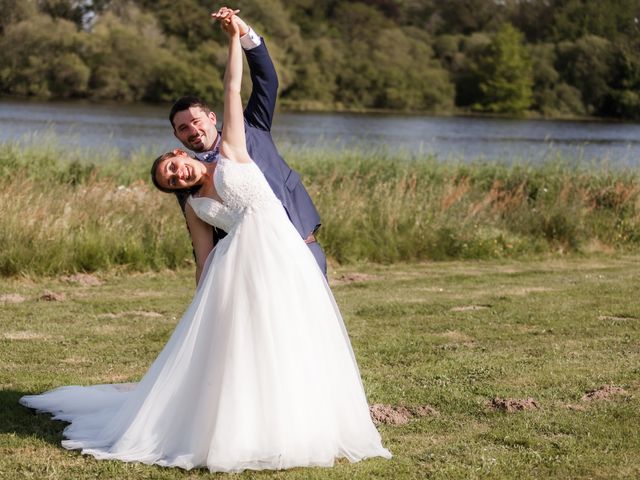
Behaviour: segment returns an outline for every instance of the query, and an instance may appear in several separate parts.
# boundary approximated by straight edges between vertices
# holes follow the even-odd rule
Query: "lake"
[[[561,157],[579,163],[605,163],[617,167],[636,167],[640,162],[640,124],[593,121],[524,120],[480,117],[443,117],[390,114],[305,113],[277,112],[272,131],[277,144],[283,148],[336,148],[382,149],[419,155],[431,154],[443,161],[470,161],[478,159],[506,162],[519,161],[538,162]],[[0,142],[15,141],[43,141],[52,139],[64,145],[97,150],[116,149],[125,155],[144,146],[153,156],[180,145],[173,136],[167,117],[169,106],[100,104],[85,102],[45,102],[2,100],[0,104]]]

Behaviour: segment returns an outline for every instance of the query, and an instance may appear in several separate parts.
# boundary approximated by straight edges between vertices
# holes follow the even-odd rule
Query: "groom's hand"
[[[220,21],[222,28],[226,30],[225,26],[229,25],[232,17],[235,17],[235,22],[237,26],[241,37],[245,35],[249,32],[249,28],[247,24],[239,17],[235,14],[240,10],[234,10],[223,5],[218,11],[211,14],[211,17],[216,20]]]

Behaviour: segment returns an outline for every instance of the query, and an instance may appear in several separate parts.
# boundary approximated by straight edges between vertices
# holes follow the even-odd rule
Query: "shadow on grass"
[[[46,413],[37,413],[33,410],[23,406],[18,403],[19,399],[28,393],[9,390],[0,390],[0,410],[2,414],[0,417],[0,434],[13,434],[23,437],[32,437],[52,444],[59,445],[63,438],[62,432],[68,423],[51,419],[51,415]]]

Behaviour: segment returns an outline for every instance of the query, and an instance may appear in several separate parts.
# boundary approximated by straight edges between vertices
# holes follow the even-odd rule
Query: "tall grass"
[[[430,259],[508,257],[549,252],[562,253],[637,249],[640,245],[640,181],[635,173],[598,167],[581,169],[560,159],[541,165],[486,163],[439,163],[429,158],[399,159],[385,153],[372,157],[356,152],[345,152],[335,158],[312,152],[301,158],[299,167],[323,215],[322,243],[332,257],[342,262],[366,259],[381,262]]]
[[[587,253],[594,250],[603,251],[638,250],[640,246],[640,180],[635,172],[593,167],[581,169],[561,160],[540,165],[506,165],[498,163],[440,163],[428,157],[412,158],[408,155],[379,152],[309,150],[288,152],[286,158],[300,172],[323,218],[320,240],[329,256],[339,262],[369,261],[382,262],[461,258],[499,258],[545,253]],[[69,151],[48,143],[30,146],[7,144],[0,146],[0,175],[5,185],[0,194],[0,275],[24,273],[49,274],[81,270],[87,271],[123,267],[139,270],[173,268],[192,261],[189,239],[175,199],[154,189],[146,177],[152,155],[139,152],[126,160],[111,154],[106,158],[87,160],[87,152]]]

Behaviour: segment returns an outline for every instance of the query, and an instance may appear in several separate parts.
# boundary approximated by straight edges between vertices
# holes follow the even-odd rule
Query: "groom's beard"
[[[195,152],[202,152],[208,150],[206,133],[199,133],[188,138],[189,149]]]

